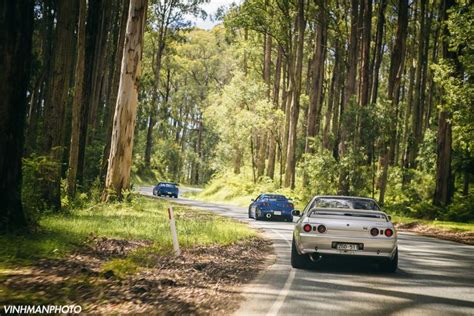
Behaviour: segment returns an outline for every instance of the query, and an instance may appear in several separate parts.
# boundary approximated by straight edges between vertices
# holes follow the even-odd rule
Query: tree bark
[[[263,79],[265,83],[266,87],[266,95],[268,100],[270,100],[271,94],[271,59],[272,43],[272,39],[270,35],[264,33],[263,69]],[[258,143],[257,164],[257,178],[263,176],[265,172],[265,165],[267,149],[267,144],[272,136],[267,131],[261,130],[263,131],[259,131],[258,139]]]
[[[78,182],[84,184],[85,180],[91,180],[86,176],[92,177],[88,173],[89,169],[86,163],[86,147],[93,141],[95,133],[97,110],[100,100],[100,93],[102,89],[103,78],[105,74],[103,65],[105,61],[107,46],[108,20],[110,20],[111,10],[110,8],[111,0],[89,0],[88,5],[86,28],[85,63],[83,95],[83,102],[81,114],[81,132],[79,146],[78,171],[77,174]],[[115,109],[115,103],[111,106]]]
[[[423,107],[424,105],[422,101],[424,93],[422,81],[424,80],[423,75],[423,63],[425,63],[424,49],[427,40],[425,23],[426,5],[426,1],[420,0],[420,11],[419,15],[420,25],[420,29],[418,35],[418,52],[416,66],[415,86],[414,93],[413,111],[411,125],[411,132],[409,142],[408,164],[410,168],[414,168],[416,165],[416,159],[422,131]]]
[[[296,28],[298,31],[296,39],[296,50],[294,67],[290,66],[290,84],[293,83],[292,95],[292,99],[290,111],[290,116],[287,154],[284,186],[294,188],[295,186],[296,156],[295,153],[297,137],[297,126],[300,107],[301,81],[303,59],[304,35],[306,23],[304,15],[304,0],[298,0],[297,11],[298,11],[297,16]]]
[[[408,0],[399,0],[398,11],[398,20],[397,33],[391,59],[388,82],[388,98],[391,103],[390,115],[391,117],[391,126],[389,132],[389,139],[388,143],[383,143],[381,164],[382,174],[379,183],[379,203],[384,204],[385,193],[388,173],[388,165],[395,149],[395,144],[397,131],[396,129],[398,118],[398,108],[401,80],[403,73],[406,48],[406,40],[408,24]],[[385,148],[389,145],[389,149]]]
[[[383,47],[384,45],[383,40],[385,21],[385,12],[387,5],[387,0],[380,0],[377,17],[377,23],[376,36],[374,50],[374,57],[373,61],[371,65],[372,71],[372,82],[370,92],[371,90],[371,103],[375,104],[377,102],[379,81],[380,66],[381,66],[383,54]]]
[[[438,120],[437,145],[436,175],[435,180],[436,185],[433,200],[433,204],[439,206],[446,206],[450,204],[453,196],[453,179],[451,167],[452,151],[452,133],[451,118],[452,114],[446,108],[442,108],[439,113]],[[460,68],[457,53],[449,50],[449,39],[450,33],[446,25],[443,26],[443,35],[442,52],[443,58],[451,62],[455,67],[455,71],[454,76],[463,79],[463,73]],[[443,20],[447,22],[449,15],[449,11],[455,4],[454,0],[444,0],[444,5]]]
[[[278,52],[275,66],[275,70],[273,92],[273,103],[276,111],[279,107],[280,85],[281,75],[282,61],[283,53],[281,49],[279,49]],[[269,135],[269,149],[267,171],[266,175],[273,180],[274,176],[275,164],[277,139],[278,135],[278,130],[273,129],[273,134]]]
[[[83,91],[84,66],[85,50],[85,24],[87,4],[85,0],[79,0],[79,18],[77,40],[77,48],[76,46],[77,53],[75,71],[75,82],[74,95],[72,107],[71,138],[70,143],[68,175],[67,176],[67,187],[69,197],[74,197],[76,189],[76,180],[78,163],[79,149],[80,127],[81,111]]]
[[[121,70],[121,74],[118,97],[114,119],[108,170],[106,180],[106,188],[104,196],[104,200],[109,200],[112,194],[116,194],[119,200],[122,198],[122,191],[130,187],[130,178],[132,151],[134,131],[138,98],[138,88],[140,73],[140,66],[143,47],[143,39],[144,27],[146,16],[147,0],[131,0],[128,18]]]
[[[341,110],[341,119],[345,109],[353,98],[356,92],[357,67],[358,61],[358,50],[359,32],[358,27],[359,13],[359,1],[355,0],[351,0],[351,27],[348,54],[348,69],[345,88]],[[346,195],[349,193],[349,186],[348,171],[342,168],[339,175],[338,193]],[[347,128],[341,123],[340,128],[339,157],[342,158],[346,155],[347,147],[347,141],[348,132]]]
[[[445,110],[441,110],[439,114],[438,121],[437,146],[436,178],[436,185],[433,200],[433,204],[439,206],[446,206],[451,203],[453,191],[451,182],[452,180],[451,168],[452,148],[452,136],[451,115],[449,111]]]
[[[341,61],[341,51],[340,42],[337,37],[335,40],[334,67],[333,65],[332,76],[328,96],[328,107],[325,116],[325,124],[323,132],[322,143],[324,148],[328,149],[332,148],[329,139],[330,131],[332,131],[333,137],[336,137],[337,133],[338,118],[337,117],[339,112],[340,98],[339,99],[340,93],[340,79],[341,75],[340,73],[341,69],[340,65]]]
[[[61,180],[61,169],[64,147],[65,116],[69,90],[70,76],[73,69],[73,41],[75,30],[77,23],[77,1],[67,1],[63,0],[56,2],[57,16],[57,21],[54,39],[53,59],[49,73],[49,78],[48,87],[45,98],[44,119],[44,132],[43,153],[49,155],[55,166],[49,179],[42,185],[43,191],[43,197],[45,201],[52,209],[57,210],[61,208],[60,186]]]
[[[155,114],[153,110],[151,110],[148,117],[147,131],[145,148],[144,161],[145,165],[145,169],[146,169],[150,168],[151,162],[151,156],[153,141],[153,130],[155,123]]]
[[[257,170],[257,179],[258,179],[264,175],[265,171],[265,157],[267,146],[267,135],[266,131],[262,130],[258,132],[256,136],[257,140],[257,151],[256,164]]]
[[[155,124],[156,118],[156,106],[155,102],[158,101],[158,97],[160,85],[161,77],[161,72],[163,55],[166,44],[165,42],[169,25],[168,26],[169,21],[168,16],[168,10],[163,10],[159,21],[160,25],[158,33],[158,40],[156,50],[156,55],[154,59],[153,69],[154,79],[154,95],[153,100],[156,101],[151,104],[150,114],[147,135],[145,147],[145,157],[144,155],[145,169],[150,167],[152,147],[153,147],[153,128]]]
[[[104,82],[104,78],[106,74],[105,67],[106,56],[108,41],[108,34],[110,26],[111,15],[110,13],[112,10],[111,6],[112,2],[111,0],[100,0],[99,15],[97,29],[94,30],[96,37],[95,35],[94,55],[92,63],[91,82],[89,98],[89,108],[87,136],[86,145],[93,142],[98,126],[99,111],[103,103],[102,94]]]
[[[25,156],[29,156],[33,152],[38,152],[41,150],[37,147],[42,145],[40,142],[42,133],[38,131],[41,126],[41,122],[43,119],[43,102],[47,87],[48,71],[50,69],[53,41],[54,28],[55,22],[54,5],[51,0],[46,0],[42,2],[41,10],[42,18],[40,25],[34,26],[39,28],[41,48],[41,57],[42,69],[30,100],[30,111],[28,115],[27,127],[25,143],[26,143]]]
[[[315,137],[319,132],[323,102],[323,86],[325,67],[325,63],[327,47],[327,13],[326,0],[320,2],[318,18],[319,23],[317,26],[316,37],[314,49],[314,56],[312,64],[312,73],[313,75],[310,102],[308,112],[305,146],[305,153],[314,153],[314,147],[312,143]]]
[[[363,19],[363,25],[361,47],[362,54],[361,59],[361,78],[360,101],[360,105],[363,107],[367,105],[369,101],[370,84],[371,80],[370,73],[370,53],[371,31],[372,9],[372,0],[364,0]]]
[[[112,67],[113,67],[113,73],[110,88],[107,104],[108,104],[109,113],[106,116],[106,144],[104,147],[102,158],[101,173],[100,178],[104,180],[108,167],[108,160],[110,152],[111,139],[115,107],[117,101],[120,78],[120,68],[117,66],[121,64],[123,52],[129,7],[129,0],[124,0],[121,12],[119,31],[116,47],[116,51]]]
[[[26,227],[27,223],[21,201],[22,177],[22,160],[24,140],[24,130],[27,101],[27,91],[30,73],[32,36],[33,32],[33,1],[4,1],[0,2],[0,118],[0,231],[17,229]]]
[[[413,110],[412,111],[413,103],[414,88],[415,74],[415,67],[413,66],[412,57],[408,60],[410,61],[409,70],[409,79],[406,105],[404,121],[404,128],[403,143],[404,149],[402,165],[404,169],[409,168],[409,151],[411,147],[410,142],[410,120]],[[405,176],[403,180],[404,185],[407,179],[408,180]]]

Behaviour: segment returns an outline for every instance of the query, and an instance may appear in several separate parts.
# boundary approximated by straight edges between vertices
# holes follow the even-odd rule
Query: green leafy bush
[[[29,220],[33,222],[37,220],[40,213],[48,210],[47,204],[44,198],[44,188],[45,184],[50,184],[54,182],[54,174],[58,169],[58,164],[52,160],[49,156],[34,155],[23,159],[22,174],[23,172],[22,199],[24,208]]]

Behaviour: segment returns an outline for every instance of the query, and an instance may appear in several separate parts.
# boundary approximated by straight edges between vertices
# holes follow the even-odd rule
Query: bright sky
[[[205,21],[200,18],[192,17],[188,18],[199,28],[208,29],[210,29],[223,21],[211,21],[210,17],[215,15],[216,12],[219,7],[224,6],[228,6],[234,2],[236,3],[240,3],[243,1],[241,0],[210,0],[210,2],[203,5],[202,4],[202,9],[207,12],[208,16],[208,17]]]

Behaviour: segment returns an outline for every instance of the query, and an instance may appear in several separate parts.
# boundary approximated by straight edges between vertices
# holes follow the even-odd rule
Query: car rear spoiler
[[[320,208],[314,208],[309,211],[309,217],[312,217],[313,215],[337,217],[339,216],[372,219],[382,219],[386,221],[389,219],[388,215],[382,212],[370,210],[346,209],[342,209]]]

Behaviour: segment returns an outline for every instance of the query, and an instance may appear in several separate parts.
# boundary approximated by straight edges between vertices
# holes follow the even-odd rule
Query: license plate
[[[358,249],[358,245],[356,244],[347,244],[341,243],[343,244],[337,244],[337,248],[338,250],[351,251],[357,251]]]
[[[274,211],[274,213],[273,211],[274,215],[281,215],[281,211]]]

